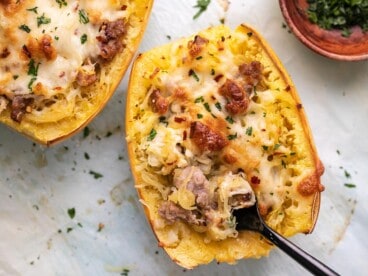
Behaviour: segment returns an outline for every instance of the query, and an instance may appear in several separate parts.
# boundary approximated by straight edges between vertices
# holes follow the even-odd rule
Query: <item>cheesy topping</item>
[[[141,68],[140,74],[147,90],[145,98],[137,98],[132,105],[134,115],[127,140],[137,144],[134,154],[138,160],[142,181],[138,187],[154,187],[161,195],[161,203],[156,207],[158,215],[154,224],[157,230],[182,221],[199,233],[203,233],[205,242],[237,237],[236,221],[232,210],[252,206],[257,198],[261,213],[272,228],[281,230],[288,226],[290,217],[304,217],[307,224],[310,220],[307,216],[312,204],[309,196],[318,191],[318,186],[310,193],[301,193],[299,188],[305,179],[311,179],[316,175],[315,161],[299,113],[301,106],[289,92],[290,87],[281,80],[278,72],[273,70],[272,65],[262,52],[258,42],[252,39],[252,34],[245,35],[240,32],[228,33],[227,29],[218,28],[185,40],[175,42],[142,59],[159,60],[154,66]]]
[[[26,105],[30,108],[21,110],[13,103],[9,108],[23,113],[27,112],[40,115],[43,109],[62,99],[72,104],[76,97],[81,97],[81,87],[89,86],[98,80],[98,64],[113,58],[113,53],[106,59],[104,53],[104,46],[108,44],[107,40],[120,39],[125,30],[115,30],[124,27],[129,20],[127,6],[118,1],[80,0],[28,0],[0,2],[0,102],[2,103],[6,100],[11,103],[15,97],[19,96],[23,98],[32,99],[32,103]],[[21,118],[17,119],[13,111],[12,119],[20,122]],[[124,24],[111,25],[124,20]],[[66,117],[70,109],[65,108]],[[0,112],[5,109],[1,107]]]

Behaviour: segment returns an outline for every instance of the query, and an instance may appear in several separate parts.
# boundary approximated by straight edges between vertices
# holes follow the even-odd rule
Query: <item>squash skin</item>
[[[238,238],[229,238],[225,240],[205,243],[201,234],[195,231],[183,222],[175,222],[175,228],[179,234],[181,240],[174,246],[166,242],[166,236],[172,228],[158,230],[155,221],[158,217],[157,206],[161,199],[159,193],[152,188],[141,186],[143,180],[140,168],[140,160],[136,157],[139,153],[138,144],[134,136],[134,123],[137,119],[137,110],[148,92],[150,85],[150,80],[146,77],[156,66],[160,68],[160,60],[157,58],[170,50],[170,44],[154,49],[138,56],[133,65],[129,83],[126,108],[126,127],[128,150],[132,172],[136,185],[137,192],[143,205],[146,217],[158,241],[159,246],[164,248],[171,259],[179,265],[185,268],[192,269],[199,265],[207,264],[214,260],[234,264],[240,259],[247,258],[259,258],[268,255],[273,245],[257,233],[248,231],[240,232]],[[298,108],[298,113],[313,161],[319,190],[308,197],[311,206],[306,224],[298,229],[288,229],[280,233],[286,236],[290,236],[299,232],[307,234],[311,233],[317,221],[320,204],[320,192],[324,189],[320,182],[320,177],[323,173],[324,168],[318,156],[305,113],[303,108]],[[296,103],[301,104],[300,99],[288,74],[279,59],[264,39],[251,26],[241,25],[236,30],[245,36],[251,33],[253,38],[262,48],[262,59],[272,63],[274,70],[278,72],[282,84],[288,87],[288,91]],[[221,31],[223,27],[212,27],[203,31],[204,36],[207,32],[216,32],[217,28]],[[193,37],[182,40],[183,45]]]
[[[72,116],[53,121],[54,122],[37,123],[32,120],[29,114],[25,114],[20,123],[13,121],[10,117],[10,112],[9,107],[0,114],[0,121],[11,129],[44,146],[51,146],[61,142],[71,137],[80,131],[94,119],[103,109],[114,93],[130,64],[132,59],[138,48],[146,27],[153,4],[153,0],[135,0],[131,2],[135,6],[134,10],[135,12],[132,20],[134,27],[130,26],[125,39],[126,45],[112,60],[101,65],[107,72],[108,80],[99,81],[87,87],[82,88],[83,93],[88,94],[86,98],[77,103]],[[56,116],[58,115],[49,111],[49,116]]]

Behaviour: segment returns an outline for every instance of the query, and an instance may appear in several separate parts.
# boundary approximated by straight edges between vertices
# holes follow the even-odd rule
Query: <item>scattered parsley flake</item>
[[[120,276],[128,276],[130,271],[129,269],[124,268],[120,274]]]
[[[212,67],[211,71],[211,75],[215,75],[215,71]]]
[[[231,124],[235,123],[234,122],[233,118],[229,116],[227,116],[226,119],[227,122]]]
[[[237,133],[230,135],[227,136],[228,140],[233,140],[237,138]]]
[[[68,227],[66,232],[68,233],[72,231],[74,229],[72,227]]]
[[[34,60],[32,59],[31,59],[28,65],[28,73],[26,74],[33,76],[35,76],[36,77],[38,73],[38,70],[40,63],[39,63],[36,65]]]
[[[70,218],[73,219],[74,218],[76,213],[75,208],[69,208],[71,209],[67,209],[69,210],[67,211]]]
[[[90,133],[90,129],[87,127],[85,127],[83,131],[83,138],[84,138],[88,137]]]
[[[262,145],[263,150],[267,151],[268,150],[268,146],[264,145]]]
[[[30,90],[32,91],[32,87],[33,83],[38,79],[36,77],[32,77],[29,82],[27,86],[29,89]]]
[[[280,144],[275,144],[274,146],[274,150],[277,150],[280,146]]]
[[[27,25],[23,24],[19,26],[19,29],[24,31],[28,33],[32,32],[31,31],[31,30]]]
[[[208,112],[211,112],[211,109],[208,103],[206,102],[203,104],[205,108]]]
[[[97,172],[91,170],[90,169],[89,174],[93,175],[94,179],[98,179],[103,177],[103,175]]]
[[[220,112],[222,109],[221,104],[218,102],[217,103],[216,101],[215,106]]]
[[[197,118],[199,119],[203,118],[203,115],[201,114],[197,114]]]
[[[157,131],[153,128],[152,128],[147,138],[147,141],[151,141],[156,137],[157,133]]]
[[[85,159],[88,160],[90,159],[90,157],[88,153],[86,151],[84,154]]]
[[[200,103],[204,102],[204,100],[203,96],[199,96],[201,97],[196,98],[194,102],[196,103]]]
[[[351,178],[351,174],[345,170],[344,171],[345,177],[347,178]]]
[[[67,2],[64,0],[57,0],[55,1],[59,4],[59,8],[62,8],[62,6],[67,6]]]
[[[351,183],[344,183],[344,186],[350,188],[354,188],[357,186],[355,184]]]
[[[198,76],[194,70],[192,69],[190,69],[188,75],[193,77],[197,82],[200,80]]]
[[[38,7],[36,6],[37,7],[27,9],[27,11],[30,11],[36,13],[34,14],[38,14],[38,10],[37,12]]]
[[[19,78],[19,75],[13,75],[13,80],[15,80]]]
[[[197,8],[199,9],[195,15],[193,16],[193,20],[197,19],[203,12],[207,10],[208,5],[210,4],[211,0],[197,0],[197,4],[194,6],[192,7]]]
[[[43,12],[42,16],[37,17],[37,26],[39,27],[43,24],[49,24],[51,22],[51,18],[45,17],[45,15]]]
[[[252,127],[248,127],[246,130],[246,134],[249,136],[251,136],[253,131],[253,128]]]
[[[81,9],[80,11],[79,9],[79,22],[83,24],[87,24],[89,22],[89,18],[88,15],[85,10]]]
[[[340,155],[340,151],[338,150],[336,150],[336,152],[339,156]]]
[[[87,34],[83,34],[80,39],[82,45],[83,44],[87,41]]]

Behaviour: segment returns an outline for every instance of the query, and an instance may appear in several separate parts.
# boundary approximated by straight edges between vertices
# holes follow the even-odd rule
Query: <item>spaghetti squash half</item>
[[[99,113],[112,95],[126,70],[137,48],[144,31],[152,5],[153,0],[111,0],[107,1],[91,0],[6,0],[0,2],[0,121],[40,143],[50,145],[69,137],[82,128]]]
[[[302,105],[292,82],[278,59],[262,37],[250,27],[242,25],[233,31],[222,25],[204,30],[196,35],[151,50],[138,56],[133,65],[129,86],[126,113],[126,129],[129,154],[136,187],[148,219],[159,243],[173,260],[183,267],[190,268],[216,260],[222,262],[234,263],[239,259],[253,257],[257,258],[267,255],[273,246],[258,233],[247,231],[237,232],[233,210],[252,206],[257,198],[262,215],[269,226],[285,236],[311,232],[316,222],[322,186],[319,179],[324,170],[315,149]]]

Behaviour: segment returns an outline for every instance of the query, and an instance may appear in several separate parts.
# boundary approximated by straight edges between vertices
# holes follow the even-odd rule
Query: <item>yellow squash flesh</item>
[[[292,148],[296,151],[289,154],[294,158],[293,165],[282,164],[278,167],[285,166],[288,175],[297,174],[303,171],[308,171],[303,179],[297,178],[291,182],[269,184],[278,191],[273,195],[279,203],[277,208],[272,206],[263,213],[266,223],[284,235],[289,236],[299,233],[311,233],[317,219],[322,188],[320,177],[323,172],[323,167],[317,155],[305,114],[293,83],[279,60],[263,38],[250,26],[242,25],[233,31],[224,26],[213,27],[198,33],[199,36],[209,41],[197,57],[189,61],[188,42],[194,41],[194,36],[177,41],[151,50],[138,56],[133,65],[129,85],[126,110],[126,128],[129,156],[136,187],[148,220],[158,240],[160,246],[164,248],[172,260],[186,268],[191,268],[214,261],[232,263],[243,258],[259,258],[267,255],[273,246],[258,233],[247,231],[240,232],[236,238],[229,238],[222,240],[208,240],[205,233],[196,232],[194,228],[183,221],[177,221],[173,224],[166,223],[158,213],[158,208],[168,197],[166,190],[170,186],[171,176],[160,173],[160,169],[152,165],[152,157],[143,145],[149,140],[155,141],[159,135],[159,131],[166,131],[160,122],[160,115],[153,111],[150,105],[149,95],[152,91],[152,87],[159,88],[170,97],[171,89],[175,86],[175,82],[180,82],[177,72],[184,68],[186,73],[191,67],[201,79],[205,72],[215,71],[221,73],[221,63],[216,63],[216,57],[225,51],[237,63],[259,61],[263,66],[263,90],[270,91],[277,99],[277,104],[265,106],[264,116],[270,122],[286,117],[288,123],[281,122],[281,129],[285,129],[285,123],[294,135]],[[249,177],[255,170],[249,167],[251,163],[257,164],[258,160],[247,160],[243,155],[247,155],[247,151],[242,152],[242,143],[247,149],[246,140],[240,140],[240,146],[236,147],[236,141],[229,141],[230,145],[239,151],[239,155],[234,151],[237,161],[235,166],[223,164],[233,171],[240,167]],[[165,140],[163,137],[159,144],[152,144],[151,152],[160,147],[157,158],[171,154],[166,152]],[[260,203],[268,188],[263,188],[262,184],[265,180],[261,177],[259,185],[252,186]],[[192,81],[193,75],[183,74],[184,83]],[[157,132],[156,138],[151,134],[154,128]],[[257,95],[261,99],[264,92],[260,91]],[[259,149],[263,159],[266,153]],[[166,140],[172,134],[167,131]],[[274,121],[269,127],[280,122]],[[262,143],[256,146],[262,149]],[[244,117],[253,115],[249,112]],[[188,91],[194,95],[196,91]],[[256,169],[261,172],[262,167]]]
[[[62,141],[72,136],[82,129],[102,110],[113,94],[125,73],[138,47],[146,26],[152,6],[154,0],[128,0],[130,13],[128,30],[123,39],[124,46],[111,61],[103,62],[100,66],[97,75],[97,81],[86,87],[81,88],[81,97],[73,101],[68,101],[61,99],[49,107],[44,108],[41,114],[35,112],[26,113],[20,123],[16,122],[10,118],[10,109],[4,110],[0,115],[0,122],[20,133],[43,145],[50,146]],[[65,116],[66,113],[71,116]]]

